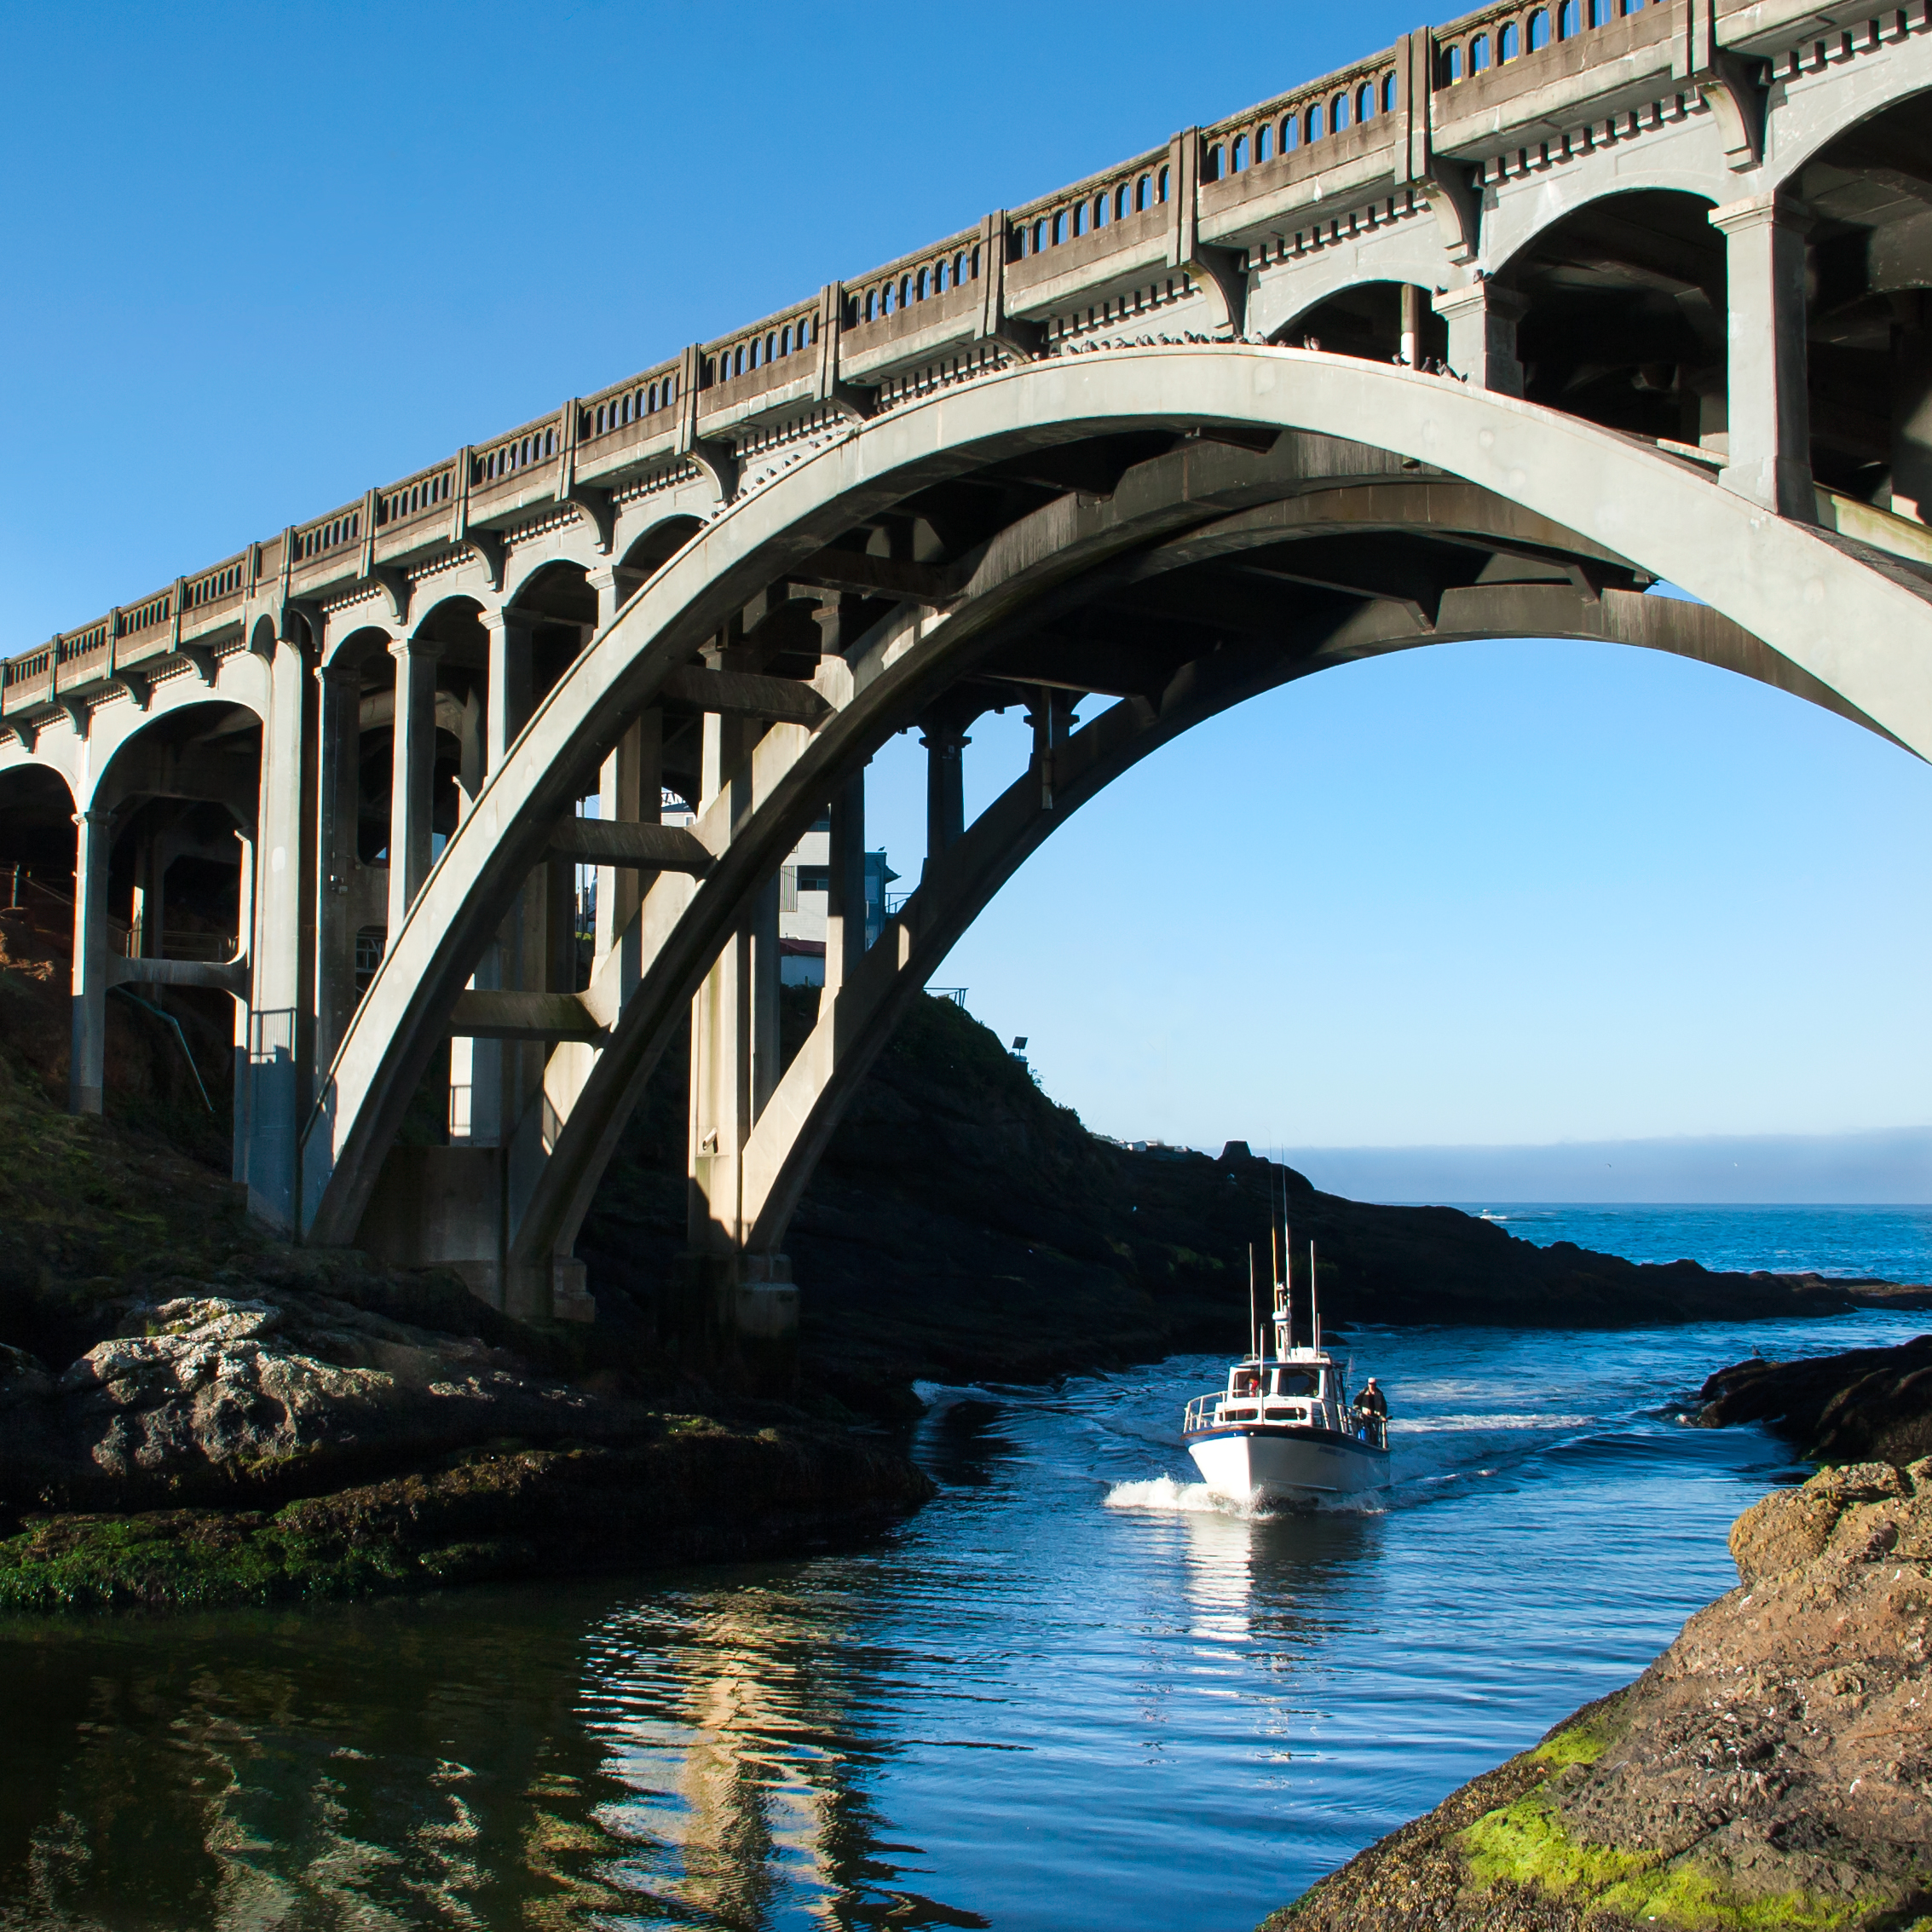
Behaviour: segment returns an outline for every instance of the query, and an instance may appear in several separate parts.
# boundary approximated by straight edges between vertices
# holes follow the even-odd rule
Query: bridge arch
[[[1889,49],[1888,59],[1859,73],[1855,113],[1848,115],[1844,94],[1788,74],[1774,85],[1768,124],[1770,136],[1764,163],[1754,183],[1759,193],[1784,187],[1847,134],[1896,110],[1923,107],[1924,95],[1932,90],[1932,43],[1920,33]]]
[[[1704,436],[1721,452],[1727,418],[1727,270],[1725,239],[1708,219],[1714,204],[1705,191],[1644,186],[1583,199],[1527,236],[1497,269],[1493,285],[1515,297],[1524,310],[1516,324],[1516,347],[1527,398],[1606,427],[1697,449]]]
[[[1283,604],[1323,632],[1332,659],[1457,635],[1460,608],[1481,633],[1600,634],[1707,656],[1845,712],[1921,753],[1932,750],[1932,657],[1924,586],[1871,570],[1841,543],[1767,516],[1689,466],[1576,418],[1443,380],[1348,358],[1233,346],[1120,351],[1041,363],[891,412],[738,501],[646,582],[567,671],[506,755],[435,869],[349,1030],[305,1137],[303,1215],[314,1238],[351,1238],[395,1123],[480,951],[613,735],[657,700],[704,644],[774,581],[836,573],[931,586],[902,600],[815,680],[820,711],[784,713],[710,799],[694,833],[707,851],[701,881],[666,871],[649,887],[627,940],[579,1004],[597,1024],[557,1052],[544,1150],[551,1162],[526,1201],[528,1241],[540,1246],[574,1230],[580,1183],[598,1167],[666,1016],[689,1001],[785,851],[879,741],[944,692],[1090,603],[1102,581],[1158,610],[1161,585],[1236,551],[1260,557],[1277,580],[1260,586],[1280,635],[1232,594],[1207,625],[1257,635],[1276,664],[1313,648],[1279,622]],[[971,546],[948,568],[834,561],[840,535],[975,476],[1010,493],[1026,475],[1088,478]],[[1638,636],[1626,614],[1650,576],[1670,577],[1714,608]],[[781,1221],[797,1162],[765,1154],[765,1214],[748,1140],[739,1147],[753,1229]],[[1108,713],[1122,730],[1216,643],[1195,632],[1196,649],[1166,672],[1151,660]],[[1472,540],[1509,566],[1488,579],[1449,567]],[[782,1104],[770,1101],[809,1134],[821,1106]],[[1133,458],[1100,475],[1110,448]]]

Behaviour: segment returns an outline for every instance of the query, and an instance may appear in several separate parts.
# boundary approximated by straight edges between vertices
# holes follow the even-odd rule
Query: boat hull
[[[1329,1430],[1260,1426],[1237,1427],[1198,1431],[1187,1437],[1188,1450],[1209,1489],[1234,1501],[1275,1503],[1316,1503],[1373,1491],[1389,1483],[1388,1450]]]

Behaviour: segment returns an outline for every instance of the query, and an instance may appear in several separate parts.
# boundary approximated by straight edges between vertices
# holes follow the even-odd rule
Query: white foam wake
[[[1373,1514],[1387,1507],[1381,1497],[1373,1492],[1362,1492],[1295,1507],[1230,1497],[1200,1482],[1185,1483],[1166,1477],[1116,1483],[1103,1498],[1106,1508],[1173,1514],[1210,1514],[1258,1522],[1286,1514],[1304,1514],[1312,1510]]]
[[[1118,1482],[1110,1488],[1104,1499],[1105,1507],[1122,1509],[1141,1509],[1167,1513],[1202,1513],[1244,1516],[1254,1514],[1249,1504],[1220,1495],[1202,1482],[1184,1483],[1167,1475],[1156,1479]]]
[[[1498,1413],[1495,1414],[1453,1414],[1392,1420],[1389,1425],[1390,1433],[1439,1433],[1520,1430],[1566,1429],[1590,1426],[1597,1418],[1582,1416]]]

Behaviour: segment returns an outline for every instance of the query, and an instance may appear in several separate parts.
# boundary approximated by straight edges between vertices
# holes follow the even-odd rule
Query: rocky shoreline
[[[1932,1334],[1892,1347],[1858,1350],[1783,1363],[1756,1357],[1716,1371],[1700,1389],[1696,1422],[1705,1427],[1761,1422],[1787,1439],[1807,1457],[1832,1463],[1879,1460],[1901,1464],[1932,1454]]]
[[[124,1305],[117,1329],[55,1379],[20,1349],[0,1346],[0,1610],[186,1606],[367,1593],[470,1581],[793,1551],[874,1531],[926,1499],[932,1487],[892,1443],[774,1406],[684,1415],[541,1373],[509,1348],[461,1331],[461,1302],[440,1329],[401,1319],[383,1304],[432,1301],[422,1283],[396,1282],[348,1255],[263,1265],[264,1279],[224,1278],[213,1286],[172,1277]]]
[[[1823,1470],[1798,1489],[1775,1492],[1740,1516],[1730,1537],[1740,1586],[1691,1618],[1675,1642],[1634,1684],[1566,1719],[1536,1747],[1463,1787],[1427,1815],[1378,1842],[1264,1923],[1263,1932],[1618,1932],[1651,1925],[1812,1932],[1928,1932],[1932,1906],[1932,1458],[1902,1468],[1883,1462]]]

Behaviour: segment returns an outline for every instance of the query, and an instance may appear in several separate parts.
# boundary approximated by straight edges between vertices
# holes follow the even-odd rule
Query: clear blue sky
[[[0,346],[11,447],[0,527],[0,648],[13,651],[696,340],[1393,40],[1420,16],[1395,3],[952,10],[899,7],[34,8],[0,5],[0,56],[14,81],[0,141],[9,191]],[[1885,743],[1786,697],[1707,668],[1608,647],[1506,643],[1441,648],[1333,672],[1256,704],[1167,751],[1055,837],[938,974],[1004,1034],[1027,1033],[1047,1088],[1115,1134],[1309,1145],[1536,1141],[1717,1133],[1836,1133],[1927,1121],[1930,772]],[[916,749],[902,739],[877,764],[873,828],[911,874],[924,837]],[[1013,718],[983,724],[967,758],[977,799],[1008,782],[1024,753]]]

